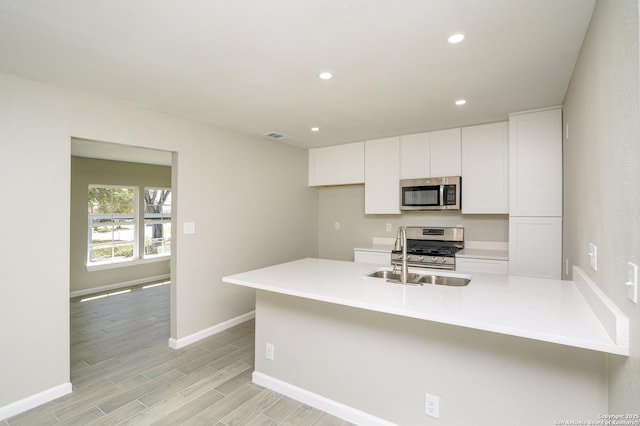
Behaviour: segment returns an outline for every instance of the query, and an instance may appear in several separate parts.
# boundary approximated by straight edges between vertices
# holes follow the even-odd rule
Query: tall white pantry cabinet
[[[560,107],[555,107],[526,112],[509,114],[509,162],[510,166],[509,217],[509,274],[548,278],[561,279],[562,261],[562,111]]]

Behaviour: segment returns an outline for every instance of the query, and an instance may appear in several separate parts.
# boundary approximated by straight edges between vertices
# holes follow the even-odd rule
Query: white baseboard
[[[360,425],[383,426],[397,426],[396,424],[351,407],[288,383],[256,371],[252,373],[252,381],[257,384],[313,407],[333,415],[349,422]]]
[[[249,320],[255,318],[255,310],[223,322],[197,332],[179,339],[169,338],[169,347],[175,349],[179,349],[195,342],[213,335],[239,324]]]
[[[2,407],[0,407],[0,421],[19,414],[46,403],[63,396],[72,392],[72,383],[65,383],[30,396]]]
[[[123,282],[102,286],[87,289],[72,291],[70,293],[70,298],[71,298],[97,293],[113,290],[143,284],[156,281],[166,280],[170,280],[170,274],[163,274],[161,275],[153,276],[129,281]]]

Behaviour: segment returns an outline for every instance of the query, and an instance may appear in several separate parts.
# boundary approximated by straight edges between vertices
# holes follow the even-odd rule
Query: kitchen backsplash
[[[319,189],[319,257],[324,258],[342,260],[353,260],[353,248],[371,246],[372,237],[395,237],[397,227],[403,225],[432,226],[463,226],[465,230],[465,240],[474,241],[491,241],[508,242],[508,215],[463,215],[459,212],[413,212],[396,215],[364,215],[364,185],[350,185],[348,186],[324,187]],[[387,226],[390,222],[391,230],[387,232]]]

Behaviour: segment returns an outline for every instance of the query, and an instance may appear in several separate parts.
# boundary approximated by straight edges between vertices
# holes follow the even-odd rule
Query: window
[[[137,257],[137,230],[136,222],[137,188],[131,187],[90,185],[88,201],[88,265],[100,263],[109,263],[130,260]]]
[[[145,188],[144,193],[144,257],[150,257],[166,255],[170,255],[171,251],[171,190],[166,188]]]

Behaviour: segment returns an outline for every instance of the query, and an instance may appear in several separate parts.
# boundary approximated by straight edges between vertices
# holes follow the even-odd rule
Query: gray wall
[[[88,242],[87,237],[88,230],[87,209],[88,186],[91,184],[137,186],[142,193],[145,187],[171,187],[171,168],[166,166],[94,159],[78,157],[71,157],[71,215],[70,260],[70,291],[86,291],[100,287],[140,280],[150,277],[155,277],[169,274],[169,259],[131,266],[123,266],[102,270],[96,270],[89,272],[86,267]],[[139,201],[140,208],[144,209],[144,201],[141,195]]]
[[[569,137],[564,140],[564,256],[570,263],[579,265],[630,318],[630,357],[609,356],[609,413],[640,413],[640,306],[625,298],[626,264],[631,261],[640,266],[640,139],[638,13],[638,0],[607,0],[598,2],[575,69],[564,104],[564,121],[569,127]],[[587,254],[589,241],[598,245],[598,272],[591,270]]]
[[[164,150],[175,152],[172,167],[172,186],[176,208],[174,241],[176,250],[171,263],[172,297],[171,338],[180,339],[251,311],[254,307],[254,291],[222,283],[221,277],[228,274],[318,254],[318,191],[307,187],[308,170],[306,150],[221,129],[205,123],[151,111],[86,94],[38,83],[0,73],[0,188],[3,202],[11,199],[14,207],[0,209],[5,226],[0,244],[0,252],[8,256],[0,269],[0,335],[4,339],[0,356],[0,376],[4,385],[0,387],[0,408],[69,382],[70,184],[70,138],[74,137]],[[49,236],[58,249],[46,256],[33,256],[33,247],[40,237],[39,224],[43,219],[43,210],[49,223],[54,223]],[[184,222],[196,222],[196,233],[186,235],[181,232]],[[247,256],[247,240],[252,244],[251,256]]]
[[[256,371],[400,425],[428,425],[457,426],[461,425],[522,426],[552,425],[561,420],[598,420],[598,415],[606,412],[606,376],[605,355],[598,352],[466,328],[371,311],[262,291],[258,291],[256,334]],[[436,420],[424,415],[424,393],[440,397],[440,418]],[[264,355],[266,342],[274,344],[274,361],[267,360]]]
[[[508,242],[508,215],[463,215],[458,212],[412,212],[399,215],[364,215],[364,185],[352,185],[350,186],[326,187],[319,188],[319,249],[320,257],[339,260],[353,260],[353,248],[358,247],[367,247],[371,245],[372,237],[395,237],[398,226],[405,225],[440,226],[454,226],[461,225],[465,227],[465,240],[472,241],[491,241]],[[392,231],[387,233],[385,223],[392,223]],[[340,222],[340,230],[335,230],[335,222]]]

